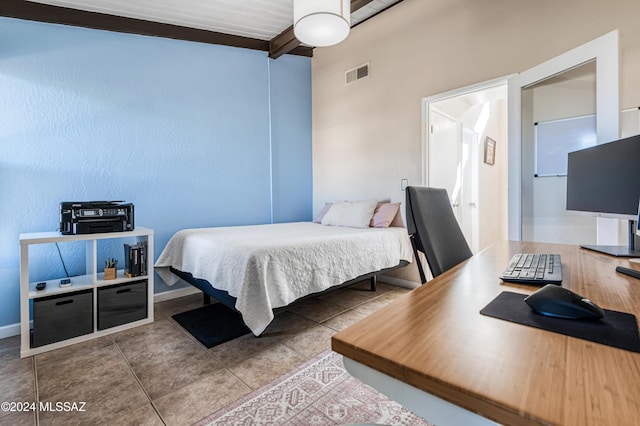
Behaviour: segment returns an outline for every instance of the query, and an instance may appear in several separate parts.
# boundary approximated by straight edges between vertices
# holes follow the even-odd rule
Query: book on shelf
[[[147,274],[147,242],[142,242],[134,245],[124,244],[125,258],[125,266],[124,275],[130,278],[132,277],[143,276]]]

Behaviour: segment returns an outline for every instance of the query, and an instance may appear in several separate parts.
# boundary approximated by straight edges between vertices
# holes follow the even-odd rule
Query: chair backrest
[[[473,255],[457,222],[447,193],[445,189],[409,186],[406,190],[406,213],[408,234],[412,235],[413,248],[424,253],[434,278]],[[416,252],[416,263],[421,266]],[[423,283],[426,281],[421,270],[421,276]]]

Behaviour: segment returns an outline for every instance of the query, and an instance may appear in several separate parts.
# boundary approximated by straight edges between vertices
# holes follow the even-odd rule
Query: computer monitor
[[[640,223],[640,203],[639,201],[638,211],[638,215],[635,223],[636,227],[636,235],[640,236],[640,228],[638,228],[638,226]]]
[[[584,246],[583,247],[616,256],[631,257],[640,257],[640,250],[635,250],[636,222],[639,218],[640,184],[640,135],[634,136],[568,153],[567,183],[567,202],[566,207],[568,211],[580,212],[601,217],[625,219],[629,221],[629,246]]]

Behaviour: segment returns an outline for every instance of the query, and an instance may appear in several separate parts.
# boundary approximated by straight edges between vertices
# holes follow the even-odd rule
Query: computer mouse
[[[553,284],[548,284],[525,298],[525,302],[537,313],[547,316],[570,319],[599,319],[604,317],[604,311],[597,305],[588,299],[560,286]]]

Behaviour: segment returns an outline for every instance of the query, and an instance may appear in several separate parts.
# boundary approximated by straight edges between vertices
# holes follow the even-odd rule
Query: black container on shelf
[[[33,320],[32,347],[37,347],[83,335],[93,333],[93,293],[91,289],[37,298],[33,300]]]
[[[98,330],[102,330],[124,324],[147,318],[147,312],[148,308],[147,303],[147,279],[138,281],[112,285],[98,288]]]

